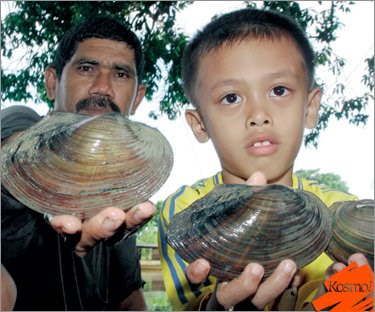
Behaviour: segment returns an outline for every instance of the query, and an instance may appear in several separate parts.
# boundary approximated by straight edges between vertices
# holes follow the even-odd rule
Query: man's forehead
[[[78,43],[76,50],[71,59],[71,62],[74,62],[78,59],[89,59],[98,61],[99,63],[103,62],[114,63],[125,63],[128,65],[135,64],[135,56],[134,51],[129,45],[124,42],[117,41],[108,39],[94,38],[88,38]]]

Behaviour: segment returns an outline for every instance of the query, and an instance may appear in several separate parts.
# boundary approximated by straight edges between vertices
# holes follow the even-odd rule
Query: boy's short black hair
[[[108,17],[96,17],[82,22],[74,26],[64,34],[58,46],[54,60],[50,66],[56,69],[58,79],[60,79],[65,65],[68,63],[78,47],[78,43],[90,38],[94,38],[107,39],[126,43],[130,48],[134,50],[136,67],[138,80],[141,81],[142,73],[143,72],[144,56],[143,51],[139,40],[133,32],[124,25]]]
[[[225,44],[230,44],[238,40],[267,38],[271,39],[284,36],[292,39],[300,51],[302,55],[308,78],[308,84],[310,89],[314,83],[314,63],[315,55],[312,47],[304,32],[294,20],[285,15],[272,11],[247,8],[231,12],[223,15],[215,19],[208,24],[200,31],[196,34],[185,48],[182,60],[182,76],[184,91],[190,102],[196,106],[197,102],[194,95],[194,86],[197,76],[199,62],[202,57],[214,49],[218,49]]]

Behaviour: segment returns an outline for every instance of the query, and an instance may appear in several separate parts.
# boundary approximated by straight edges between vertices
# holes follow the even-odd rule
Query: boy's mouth
[[[247,150],[251,155],[256,156],[266,156],[275,153],[278,148],[278,145],[276,141],[268,136],[267,137],[263,136],[259,136],[251,139],[250,143],[248,146]]]
[[[264,141],[260,142],[256,142],[252,145],[255,147],[262,146],[268,146],[272,144],[270,141],[266,140]]]

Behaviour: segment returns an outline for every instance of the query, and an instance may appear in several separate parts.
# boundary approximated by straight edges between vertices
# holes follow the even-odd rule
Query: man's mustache
[[[87,98],[79,101],[76,105],[76,111],[77,113],[81,111],[82,110],[86,110],[92,107],[92,108],[97,107],[103,107],[101,108],[109,107],[112,111],[117,112],[121,112],[119,108],[112,100],[107,97],[90,97],[92,98]]]

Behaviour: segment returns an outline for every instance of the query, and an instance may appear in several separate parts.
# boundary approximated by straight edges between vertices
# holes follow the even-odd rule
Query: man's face
[[[55,69],[49,68],[45,71],[45,76],[47,91],[49,98],[55,100],[55,110],[65,112],[75,112],[85,114],[94,115],[101,114],[112,111],[117,111],[126,116],[134,113],[138,105],[141,101],[145,92],[145,87],[138,84],[134,52],[126,43],[105,39],[91,38],[79,43],[76,51],[69,62],[65,66],[60,80],[57,79]]]
[[[290,40],[283,38],[271,40],[245,40],[231,44],[210,52],[200,60],[195,89],[195,97],[198,102],[200,114],[186,113],[195,134],[200,141],[211,138],[220,160],[225,183],[239,183],[246,180],[256,171],[263,171],[270,183],[290,184],[291,180],[292,168],[303,138],[304,127],[315,127],[316,118],[310,115],[319,108],[320,95],[313,100],[316,90],[308,93],[306,77],[301,54]],[[201,118],[201,125],[193,124]]]

